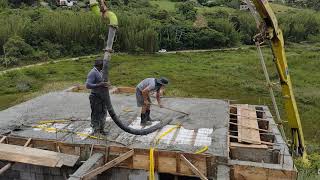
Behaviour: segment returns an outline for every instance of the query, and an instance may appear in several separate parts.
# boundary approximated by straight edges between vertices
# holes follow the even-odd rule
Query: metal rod
[[[266,80],[271,98],[272,102],[276,115],[277,120],[277,124],[281,124],[282,122],[281,118],[277,104],[274,93],[272,86],[270,85],[271,83],[267,69],[263,55],[259,42],[255,42],[259,56],[261,64]],[[280,127],[280,131],[285,141],[286,141],[286,138],[285,133],[282,127]]]
[[[266,130],[257,128],[250,127],[242,125],[235,123],[229,122],[229,124],[235,125],[247,128],[249,129],[253,129],[261,131],[270,133],[271,131]]]
[[[181,113],[186,115],[190,115],[191,114],[181,111],[170,108],[166,107],[162,107],[162,108],[170,110],[176,112]],[[151,103],[151,105],[155,106],[160,107],[159,105]]]
[[[257,119],[259,120],[255,119],[247,119],[245,120],[254,121],[263,121],[270,122],[267,120],[261,120]],[[237,120],[238,122],[238,119],[234,118],[228,118],[231,120]]]
[[[230,113],[228,114],[233,115],[243,117],[250,119],[258,120],[262,120],[269,121],[269,120],[262,118],[257,118],[259,117],[251,118],[253,117],[239,115],[239,114]]]

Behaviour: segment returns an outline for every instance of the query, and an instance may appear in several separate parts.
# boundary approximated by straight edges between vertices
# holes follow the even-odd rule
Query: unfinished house
[[[210,99],[163,97],[163,105],[190,114],[188,115],[162,108],[153,107],[151,114],[154,124],[170,120],[169,124],[153,133],[143,136],[129,134],[117,127],[110,117],[106,117],[106,125],[105,129],[109,134],[105,137],[98,137],[90,135],[92,131],[90,125],[90,107],[87,92],[74,92],[74,87],[68,91],[48,93],[0,112],[0,126],[1,130],[0,145],[1,174],[0,179],[43,180],[60,180],[68,179],[72,180],[87,179],[133,180],[156,179],[160,180],[183,179],[296,179],[297,172],[287,146],[280,134],[267,106],[240,104],[231,104],[226,100]],[[130,88],[117,88],[111,96],[113,105],[121,120],[134,128],[146,128],[140,126],[140,113],[135,101],[135,96]]]

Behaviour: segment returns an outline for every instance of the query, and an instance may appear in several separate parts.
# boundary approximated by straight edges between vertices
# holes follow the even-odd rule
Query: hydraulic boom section
[[[306,158],[305,145],[304,137],[303,133],[299,114],[294,94],[287,63],[284,47],[284,41],[282,32],[278,25],[277,19],[267,0],[252,0],[253,4],[255,5],[256,9],[260,16],[263,21],[261,25],[262,31],[262,38],[270,40],[273,53],[274,57],[274,61],[279,75],[282,89],[282,94],[284,98],[285,108],[288,120],[288,124],[291,129],[292,135],[292,147],[295,152],[300,155]]]

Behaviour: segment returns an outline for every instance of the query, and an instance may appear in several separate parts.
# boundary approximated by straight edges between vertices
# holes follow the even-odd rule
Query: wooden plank
[[[264,129],[254,128],[249,127],[241,125],[240,125],[237,123],[235,123],[229,122],[229,124],[235,125],[248,128],[251,129],[252,129],[264,132],[269,133],[271,132],[269,131]],[[238,131],[233,131],[236,132],[240,132]],[[230,131],[228,132],[233,132],[231,131]]]
[[[73,167],[76,162],[80,156],[68,155],[45,150],[38,149],[13,145],[7,144],[0,144],[0,159],[9,161],[38,165],[52,167],[56,167],[59,161],[65,162],[61,164],[69,166]]]
[[[14,163],[11,162],[5,165],[5,166],[0,169],[0,175],[4,173],[4,172],[10,168],[11,168],[11,167]],[[29,146],[30,142],[31,142],[32,138],[29,138],[25,144],[24,143],[24,147],[25,147]],[[5,138],[4,139],[6,139],[6,136],[4,136]],[[1,141],[4,141],[2,139],[4,138],[2,138]]]
[[[271,146],[275,144],[276,143],[272,143],[264,141],[260,141],[261,145],[262,144],[270,145]],[[229,138],[233,138],[238,139],[238,136],[229,135],[228,134]]]
[[[105,171],[115,166],[125,160],[129,158],[134,155],[134,150],[130,150],[130,151],[124,154],[119,156],[118,158],[114,159],[111,161],[100,167],[93,170],[88,173],[85,174],[82,178],[83,180],[87,180],[92,178]]]
[[[173,151],[157,150],[158,154],[158,173],[168,173],[181,176],[195,176],[193,172],[183,163],[180,164],[180,172],[177,172],[176,169],[177,163],[176,156],[181,154],[181,152]],[[89,154],[92,144],[74,144],[62,142],[57,142],[54,140],[48,140],[32,138],[32,144],[34,148],[44,148],[53,151],[57,151],[57,146],[59,146],[60,151],[65,154],[69,154],[74,155],[76,146],[82,149],[88,149],[86,154],[81,153],[81,159],[88,159],[87,154]],[[134,148],[134,155],[132,160],[128,159],[117,165],[117,167],[124,168],[134,169],[149,170],[149,149],[144,149]],[[111,146],[101,145],[95,144],[93,148],[93,153],[106,153],[106,148],[108,148],[107,152],[110,152],[106,156],[108,157],[109,161],[130,150],[130,148],[122,146]],[[207,154],[203,154],[183,153],[198,169],[201,172],[206,175],[210,170],[207,169],[207,163],[206,159],[213,156]],[[11,136],[7,137],[10,144],[16,144],[22,146],[29,139],[24,137]],[[4,136],[0,136],[0,138]]]
[[[194,173],[202,180],[208,180],[206,176],[201,173],[189,160],[187,160],[185,156],[181,154],[180,156],[183,161],[193,172]]]
[[[81,177],[89,171],[102,165],[103,164],[104,156],[102,153],[96,153],[91,156],[90,157],[89,159],[85,161],[85,163],[80,166],[76,171],[76,172],[73,173],[68,180],[80,180]]]
[[[295,171],[271,169],[258,167],[251,166],[245,165],[233,165],[233,171],[231,175],[232,176],[231,179],[242,179],[247,180],[251,179],[268,180],[293,180],[297,179],[297,172]]]
[[[255,144],[243,144],[234,142],[230,142],[230,147],[234,147],[247,148],[263,149],[268,149],[268,146],[264,144],[257,145]]]
[[[237,109],[238,113],[237,112],[238,116],[238,142],[245,142],[255,144],[261,144],[260,140],[260,136],[258,128],[258,123],[256,119],[256,113],[255,109],[253,109],[247,104],[245,105],[239,105]]]

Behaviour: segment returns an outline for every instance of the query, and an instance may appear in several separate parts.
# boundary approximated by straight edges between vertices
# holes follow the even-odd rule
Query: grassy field
[[[130,55],[114,55],[112,61],[111,80],[114,85],[134,86],[142,79],[146,77],[158,76],[165,76],[172,80],[166,95],[173,96],[211,98],[227,99],[236,100],[240,103],[261,104],[271,105],[269,96],[256,52],[255,48],[243,50],[197,53],[187,53],[167,54],[145,55],[134,56]],[[0,76],[0,109],[4,109],[32,97],[40,92],[46,92],[51,90],[62,89],[73,84],[84,83],[87,74],[91,67],[93,60],[89,58],[76,61],[53,63],[41,66],[10,72]],[[320,63],[319,46],[294,45],[296,46],[287,48],[290,70],[295,89],[295,93],[304,127],[307,140],[311,143],[316,143],[318,142],[316,137],[320,135],[320,122],[318,118],[320,115],[320,73],[318,70]],[[273,81],[277,83],[277,77],[269,50],[265,48],[265,55],[269,69],[270,76]],[[281,104],[280,85],[275,87],[277,98]]]
[[[143,78],[165,76],[170,79],[170,84],[167,89],[166,95],[171,96],[208,98],[227,99],[236,100],[236,103],[244,103],[268,105],[271,109],[271,103],[255,47],[240,50],[212,52],[142,55],[137,56],[121,54],[117,54],[113,56],[111,66],[111,81],[113,85],[134,86]],[[75,84],[82,84],[85,82],[87,73],[91,69],[94,58],[85,58],[75,61],[70,61],[55,63],[51,63],[44,65],[21,70],[13,71],[0,76],[0,109],[4,109],[26,100],[47,92],[63,89]],[[298,105],[300,112],[306,140],[310,150],[314,152],[319,151],[320,121],[320,73],[318,69],[320,65],[320,45],[301,45],[295,44],[287,48],[287,55],[289,63],[291,76]],[[269,49],[265,48],[264,50],[270,75],[272,81],[277,82],[277,76]],[[320,168],[320,157],[318,153],[310,157],[315,158],[312,168],[302,170],[306,178],[316,168]],[[278,84],[275,89],[278,102],[281,103],[281,98],[280,87]],[[285,119],[283,106],[279,105],[284,119]],[[298,160],[297,165],[301,164]]]
[[[165,10],[169,12],[174,12],[175,10],[175,4],[177,3],[166,0],[159,0],[157,1],[151,1],[149,2],[153,5],[155,5],[159,6],[160,9]]]

